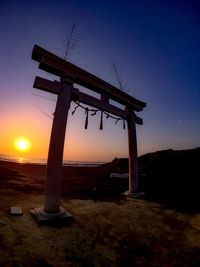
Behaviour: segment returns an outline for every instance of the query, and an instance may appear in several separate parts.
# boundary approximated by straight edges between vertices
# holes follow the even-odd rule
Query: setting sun
[[[20,151],[24,152],[29,150],[31,145],[29,140],[25,138],[19,138],[15,140],[15,148]]]

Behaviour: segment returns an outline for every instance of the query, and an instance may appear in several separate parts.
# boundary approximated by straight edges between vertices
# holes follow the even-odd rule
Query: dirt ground
[[[94,168],[76,167],[65,167],[63,171],[62,192],[61,201],[63,207],[73,215],[74,221],[69,225],[61,227],[40,226],[32,216],[29,210],[43,205],[44,201],[45,166],[26,164],[20,164],[0,161],[0,266],[11,266],[15,267],[28,266],[53,266],[57,267],[78,266],[126,266],[160,266],[175,266],[184,266],[195,267],[200,266],[200,214],[184,214],[166,208],[160,204],[140,199],[127,199],[120,194],[126,190],[128,185],[126,180],[119,179],[113,180],[108,177],[108,173],[112,171],[115,166],[109,165]],[[11,206],[21,206],[24,215],[15,217],[10,215]]]

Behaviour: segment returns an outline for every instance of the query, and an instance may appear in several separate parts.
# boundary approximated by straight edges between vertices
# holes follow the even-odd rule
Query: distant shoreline
[[[17,163],[22,164],[28,164],[41,165],[45,165],[47,164],[47,160],[45,159],[29,158],[15,157],[3,155],[0,155],[0,161],[9,162]],[[99,162],[75,161],[69,161],[71,160],[65,161],[64,159],[63,164],[63,166],[67,166],[82,167],[86,167],[84,166],[91,167],[97,167],[105,163],[106,162]]]

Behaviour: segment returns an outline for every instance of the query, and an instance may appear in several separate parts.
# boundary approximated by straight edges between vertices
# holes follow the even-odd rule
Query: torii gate
[[[64,208],[60,207],[60,193],[62,173],[61,173],[63,156],[64,142],[69,108],[72,100],[77,101],[102,110],[122,118],[127,121],[128,127],[129,161],[129,189],[126,193],[129,197],[137,193],[138,187],[138,165],[137,154],[136,123],[141,125],[143,124],[143,120],[135,115],[135,111],[142,111],[147,104],[129,95],[110,84],[90,73],[67,61],[62,59],[37,45],[35,45],[33,49],[32,56],[33,59],[39,62],[39,68],[50,73],[60,77],[60,82],[56,81],[52,81],[39,77],[35,77],[34,88],[35,88],[58,95],[54,116],[51,134],[48,157],[47,163],[44,207],[39,208],[35,208],[32,212],[36,217],[39,222],[72,217]],[[85,87],[100,94],[101,96],[101,100],[81,92],[72,85],[75,83]],[[125,106],[125,111],[109,103],[109,98]]]

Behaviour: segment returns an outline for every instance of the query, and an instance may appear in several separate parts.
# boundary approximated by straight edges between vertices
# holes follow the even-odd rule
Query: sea
[[[47,159],[34,158],[30,158],[18,157],[4,155],[0,154],[0,161],[15,162],[15,163],[28,164],[46,165],[47,163]],[[63,164],[64,166],[68,166],[83,167],[96,167],[100,166],[106,162],[97,162],[79,161],[65,161],[64,159]]]

